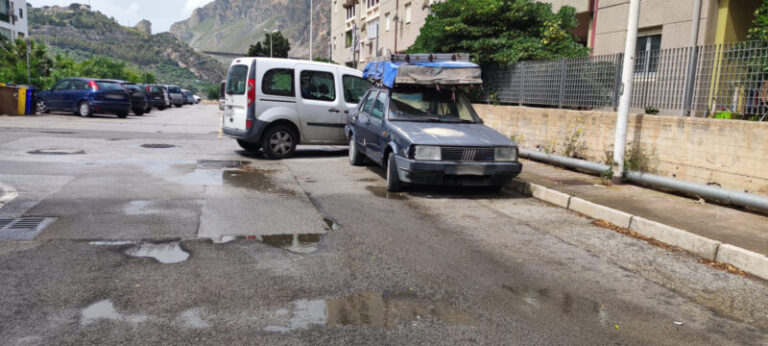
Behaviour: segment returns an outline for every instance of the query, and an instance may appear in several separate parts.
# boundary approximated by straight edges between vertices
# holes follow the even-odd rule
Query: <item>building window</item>
[[[637,38],[637,46],[635,68],[635,74],[640,75],[644,75],[657,72],[659,61],[659,55],[661,44],[662,34],[654,34],[656,35],[641,36]]]
[[[0,27],[0,36],[3,36],[9,40],[12,40],[12,34],[11,30]]]
[[[19,18],[22,19],[24,18],[23,9],[19,9]]]
[[[367,8],[372,8],[377,5],[379,4],[379,0],[367,0]]]
[[[405,23],[408,24],[411,22],[412,13],[411,9],[412,7],[410,3],[405,5]]]
[[[345,47],[349,47],[352,46],[353,42],[353,35],[352,30],[350,30],[346,32],[345,37]]]
[[[11,20],[11,11],[10,4],[9,0],[0,0],[0,21],[9,22],[10,24]]]
[[[389,13],[388,13],[386,14],[385,15],[385,31],[389,31],[391,26],[391,18]]]
[[[379,29],[379,21],[380,20],[376,19],[369,22],[368,21],[367,28],[367,38],[371,39],[375,39],[378,35]]]
[[[356,11],[356,5],[352,5],[347,8],[346,9],[346,19],[349,20],[355,17]]]

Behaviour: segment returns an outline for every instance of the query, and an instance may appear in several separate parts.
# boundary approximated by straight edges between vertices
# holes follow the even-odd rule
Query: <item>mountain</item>
[[[177,84],[187,88],[200,89],[223,79],[226,73],[225,67],[213,58],[199,53],[169,33],[151,35],[151,23],[143,20],[137,28],[123,27],[113,19],[97,11],[91,11],[88,6],[72,6],[66,7],[28,8],[30,35],[40,42],[47,42],[53,52],[64,52],[76,59],[86,59],[96,55],[101,55],[125,62],[141,70],[154,73],[159,83]]]
[[[278,29],[289,41],[292,48],[289,56],[307,58],[309,51],[310,0],[216,0],[203,7],[196,9],[189,19],[176,23],[171,27],[170,32],[180,40],[201,51],[227,52],[244,54],[250,45],[264,39],[266,29],[271,30]],[[314,0],[313,28],[313,57],[328,57],[331,5],[329,0]]]

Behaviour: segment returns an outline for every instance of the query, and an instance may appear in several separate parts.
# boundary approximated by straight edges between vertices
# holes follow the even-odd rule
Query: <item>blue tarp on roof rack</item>
[[[471,85],[482,84],[480,67],[473,63],[462,61],[438,61],[432,62],[424,61],[410,62],[394,62],[388,61],[378,61],[369,63],[365,68],[363,72],[363,78],[381,82],[385,86],[391,88],[396,84],[429,85]]]

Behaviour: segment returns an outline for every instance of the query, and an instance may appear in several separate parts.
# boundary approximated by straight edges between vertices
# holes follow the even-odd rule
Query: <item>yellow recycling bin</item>
[[[18,89],[18,115],[24,115],[28,113],[26,111],[27,107],[27,88],[23,87],[19,88]]]

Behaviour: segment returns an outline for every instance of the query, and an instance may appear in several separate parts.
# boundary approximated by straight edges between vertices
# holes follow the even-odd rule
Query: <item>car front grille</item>
[[[494,161],[494,148],[474,147],[441,147],[441,154],[443,162],[444,161]]]

